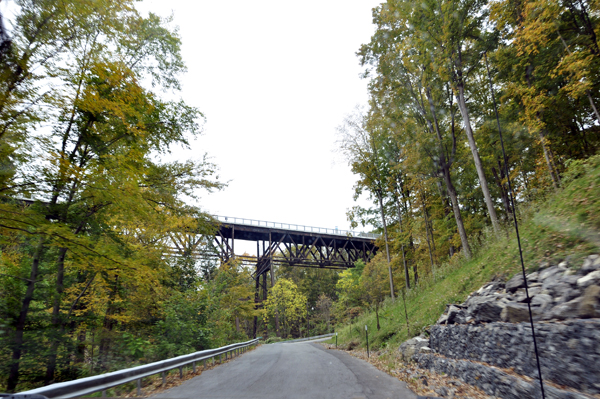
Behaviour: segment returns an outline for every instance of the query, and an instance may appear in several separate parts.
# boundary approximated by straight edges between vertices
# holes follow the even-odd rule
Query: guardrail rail
[[[206,350],[144,365],[95,376],[87,377],[71,381],[58,383],[18,393],[29,395],[42,395],[52,399],[65,399],[79,397],[111,388],[137,380],[138,397],[141,393],[141,378],[161,373],[165,383],[166,372],[178,368],[182,378],[183,367],[192,364],[195,373],[197,362],[202,361],[206,367],[206,360],[212,359],[213,363],[218,355],[221,361],[224,354],[226,360],[229,354],[233,357],[246,351],[248,347],[256,345],[260,339],[255,339],[241,343],[233,344],[219,348]]]
[[[304,338],[302,338],[290,340],[276,342],[273,344],[282,344],[298,342],[314,340],[321,338],[324,338],[331,337],[335,336],[335,333],[331,333],[327,334]]]

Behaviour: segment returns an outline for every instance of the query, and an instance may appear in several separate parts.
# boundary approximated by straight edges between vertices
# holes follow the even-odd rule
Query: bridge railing
[[[260,339],[255,339],[245,342],[233,344],[219,348],[206,350],[165,360],[131,368],[70,381],[52,384],[44,387],[22,392],[19,394],[33,395],[35,394],[44,396],[51,399],[65,399],[84,396],[92,393],[101,391],[133,381],[137,381],[137,391],[139,397],[141,393],[141,379],[156,374],[162,373],[163,383],[165,382],[165,373],[170,370],[179,368],[181,378],[182,376],[182,368],[191,364],[196,370],[196,362],[202,361],[219,356],[225,355],[226,360],[228,354],[234,355],[246,350],[250,346],[256,345]]]
[[[287,230],[325,234],[336,235],[348,237],[354,237],[376,239],[380,237],[380,234],[360,232],[345,230],[318,227],[284,223],[264,221],[242,218],[223,216],[213,215],[221,222],[226,223],[230,223],[261,227],[273,228]]]

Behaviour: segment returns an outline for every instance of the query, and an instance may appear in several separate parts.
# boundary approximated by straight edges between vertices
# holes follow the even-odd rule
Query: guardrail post
[[[203,370],[207,369],[206,368],[206,359],[204,359],[203,362]]]
[[[212,364],[214,367],[215,361],[215,357],[212,357]]]
[[[220,356],[219,363],[222,364],[222,359],[223,361],[222,355],[221,353]]]
[[[141,379],[137,379],[137,396],[141,396]]]
[[[164,387],[166,384],[166,373],[164,370],[161,374],[162,376],[162,386]]]
[[[368,330],[367,325],[365,325],[366,339],[367,351],[367,355],[369,359],[369,347],[368,334]]]
[[[195,375],[196,371],[196,363],[194,360],[193,365],[193,372]]]
[[[106,397],[106,390],[102,390],[102,397]]]
[[[180,378],[181,379],[183,379],[183,366],[179,366]]]

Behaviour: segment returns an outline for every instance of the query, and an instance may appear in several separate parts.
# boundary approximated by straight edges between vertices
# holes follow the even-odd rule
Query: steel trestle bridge
[[[345,269],[354,267],[356,262],[360,260],[367,262],[376,254],[377,248],[374,241],[381,235],[344,230],[271,222],[240,218],[220,216],[212,216],[220,222],[212,242],[218,251],[209,253],[200,250],[201,244],[207,242],[197,235],[186,233],[173,233],[171,237],[175,252],[192,254],[196,256],[217,256],[223,262],[236,258],[255,266],[253,276],[255,283],[255,303],[258,308],[261,302],[267,299],[268,285],[267,274],[270,274],[270,286],[274,285],[273,265],[281,265],[333,269]],[[251,241],[256,242],[256,255],[235,255],[235,240]],[[257,322],[255,317],[254,334],[256,336]]]
[[[257,308],[262,301],[267,299],[268,285],[266,274],[270,274],[270,286],[274,286],[274,276],[272,272],[272,265],[282,265],[336,269],[344,269],[353,267],[358,260],[366,262],[375,255],[376,251],[375,241],[378,236],[371,233],[358,233],[349,231],[245,219],[216,216],[221,223],[218,231],[214,238],[217,245],[220,250],[220,257],[224,262],[235,256],[235,240],[255,241],[257,246],[255,271],[253,275],[255,282],[255,303]],[[254,338],[257,332],[257,319],[255,316],[254,325]]]

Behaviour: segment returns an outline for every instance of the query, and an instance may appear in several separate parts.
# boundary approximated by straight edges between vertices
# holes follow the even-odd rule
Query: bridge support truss
[[[235,240],[253,241],[257,243],[256,257],[236,256],[242,260],[255,263],[255,270],[253,274],[255,281],[255,303],[258,309],[267,298],[269,283],[267,275],[270,271],[270,285],[274,286],[273,265],[281,265],[330,269],[345,269],[355,267],[355,263],[360,260],[367,262],[375,255],[377,249],[373,237],[356,237],[332,234],[323,234],[310,232],[272,228],[230,223],[223,223],[214,238],[216,246],[220,252],[219,256],[224,262],[235,257]],[[257,320],[255,317],[254,326],[254,337],[257,333]]]

